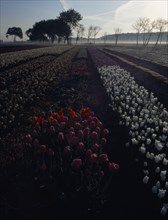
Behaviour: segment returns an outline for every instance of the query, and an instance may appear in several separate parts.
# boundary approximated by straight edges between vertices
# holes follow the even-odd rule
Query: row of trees
[[[49,41],[54,42],[56,39],[59,43],[63,38],[69,45],[70,41],[70,37],[72,34],[72,30],[77,27],[80,27],[79,22],[81,19],[82,21],[82,16],[77,12],[73,9],[69,9],[71,10],[61,12],[59,16],[56,19],[44,20],[35,23],[32,28],[28,29],[25,33],[29,38],[32,41],[38,40],[41,41]],[[6,36],[7,38],[10,34],[15,42],[16,38],[16,37],[23,38],[23,34],[21,28],[17,27],[12,27],[14,28],[9,28],[7,31]]]
[[[162,41],[162,38],[163,32],[166,28],[166,25],[168,25],[168,21],[160,18],[154,21],[152,21],[148,18],[144,17],[145,18],[139,18],[132,26],[133,29],[136,30],[137,34],[137,46],[139,42],[139,34],[142,33],[143,33],[143,45],[148,45],[154,30],[157,30],[158,32],[158,37],[157,37],[155,45],[159,45],[157,44]]]
[[[87,42],[89,43],[91,38],[95,41],[97,35],[101,29],[99,26],[90,25],[86,31],[85,27],[81,24],[78,23],[83,19],[81,15],[73,9],[69,9],[71,10],[61,12],[59,16],[56,19],[44,20],[35,23],[32,28],[29,29],[24,33],[29,37],[30,41],[49,41],[54,42],[56,39],[59,44],[61,40],[67,41],[69,45],[72,34],[72,32],[75,28],[77,34],[76,37],[76,44],[80,39],[81,43],[84,35],[87,30],[86,37],[87,35]],[[143,45],[148,45],[150,41],[151,37],[155,30],[157,30],[158,34],[155,45],[159,45],[157,44],[162,41],[163,32],[168,24],[168,21],[164,19],[157,19],[156,21],[152,21],[148,18],[144,17],[142,18],[138,18],[132,26],[133,29],[136,30],[137,36],[137,46],[139,43],[139,36],[141,32],[143,35]],[[13,40],[15,41],[16,37],[23,38],[23,34],[20,27],[13,27],[8,29],[6,36],[12,35]],[[114,33],[115,43],[117,46],[118,40],[122,30],[118,28],[114,28]],[[107,39],[107,34],[105,31],[103,38],[105,43]]]

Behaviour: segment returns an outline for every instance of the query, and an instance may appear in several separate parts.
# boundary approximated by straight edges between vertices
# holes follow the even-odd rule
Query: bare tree
[[[104,32],[103,36],[104,44],[106,44],[107,38],[107,32]]]
[[[99,26],[94,26],[93,29],[94,43],[95,45],[95,40],[96,36],[99,32],[101,29]]]
[[[91,37],[92,35],[93,37],[94,30],[94,26],[90,25],[92,26],[89,26],[88,31],[88,35],[87,36],[88,40],[87,38],[88,44]]]
[[[81,42],[82,44],[83,35],[84,37],[85,28],[82,24],[81,27],[81,29],[80,34]]]
[[[151,38],[153,31],[152,33],[153,30],[156,26],[156,21],[151,21],[153,22],[150,22],[147,28],[148,39],[147,37],[145,44],[147,46],[148,45]]]
[[[146,33],[149,28],[150,20],[149,18],[145,17],[143,18],[141,18],[141,22],[143,37],[143,45],[147,44],[146,43]]]
[[[164,31],[166,26],[168,23],[168,21],[164,19],[159,18],[159,19],[156,20],[156,29],[159,30],[158,36],[155,44],[157,46],[160,39],[160,44],[162,40],[163,31]]]
[[[135,22],[136,23],[132,25],[132,27],[135,31],[136,29],[137,35],[137,46],[139,42],[139,35],[142,29],[142,18],[137,18],[139,19]]]
[[[120,32],[121,34],[122,29],[118,28],[114,28],[114,31],[115,35],[114,33],[115,41],[116,46],[117,45],[119,36]]]
[[[85,30],[84,26],[81,24],[79,24],[76,29],[77,33],[76,42],[77,44],[78,40],[82,38]]]

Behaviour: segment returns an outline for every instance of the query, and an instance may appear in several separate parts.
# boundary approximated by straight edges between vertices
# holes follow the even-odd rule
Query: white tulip
[[[158,196],[158,198],[161,198],[159,199],[164,198],[165,194],[166,194],[166,190],[162,189],[159,189]]]
[[[165,169],[164,171],[162,170],[160,174],[161,180],[164,181],[166,180],[166,176],[167,172]]]
[[[159,190],[160,187],[160,181],[157,181],[156,185]]]
[[[167,210],[168,210],[165,206],[163,206],[160,212],[161,215],[164,216],[167,214]]]
[[[151,144],[151,139],[147,138],[146,140],[146,144],[149,145]]]
[[[167,189],[168,191],[168,181],[166,181],[165,184],[165,189]]]
[[[147,153],[146,152],[146,148],[141,146],[139,149],[139,151],[143,154]]]
[[[159,189],[155,186],[152,187],[152,191],[155,195],[156,194],[158,190]]]
[[[163,165],[167,166],[168,164],[168,159],[164,158],[163,161]]]
[[[143,163],[144,167],[147,167],[148,165],[148,163],[146,161]]]
[[[159,155],[156,155],[154,161],[157,163],[161,160]]]
[[[155,170],[156,173],[159,173],[160,171],[160,167],[157,167]]]
[[[143,183],[146,184],[148,183],[149,179],[148,175],[147,177],[146,175],[143,179]]]

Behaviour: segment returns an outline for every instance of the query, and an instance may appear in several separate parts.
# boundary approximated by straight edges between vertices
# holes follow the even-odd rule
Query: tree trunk
[[[138,43],[139,39],[139,31],[137,34],[137,47],[138,45],[139,41]]]
[[[157,46],[160,38],[161,32],[159,32],[155,45],[156,46]]]

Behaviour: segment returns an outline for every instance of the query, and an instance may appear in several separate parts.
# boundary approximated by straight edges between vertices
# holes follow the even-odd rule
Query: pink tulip
[[[102,133],[103,136],[106,137],[109,135],[109,130],[108,129],[104,129]]]
[[[96,153],[100,148],[100,145],[99,144],[95,144],[91,146],[91,149],[94,150],[92,151]]]
[[[98,158],[98,157],[96,153],[92,153],[94,154],[91,154],[90,159],[91,162],[96,162]]]
[[[70,146],[66,146],[64,149],[64,153],[65,155],[69,155],[71,153],[71,149]]]
[[[78,132],[78,136],[79,138],[83,138],[84,136],[84,134],[82,130],[79,130]]]
[[[97,132],[93,131],[91,134],[91,136],[92,140],[96,140],[98,137],[98,136]]]
[[[50,126],[49,131],[49,132],[51,135],[55,134],[55,127],[54,126]]]
[[[40,145],[39,150],[40,155],[41,154],[45,154],[47,150],[47,149],[46,145]]]
[[[58,135],[58,139],[59,141],[63,141],[64,140],[64,136],[63,132],[59,132]]]
[[[88,136],[90,132],[90,128],[87,127],[83,130],[84,136]]]
[[[82,164],[82,160],[80,158],[76,158],[75,160],[74,158],[71,164],[72,168],[75,170],[79,170],[81,168]]]
[[[107,142],[106,138],[101,138],[100,143],[103,147]]]
[[[40,145],[39,141],[36,137],[36,139],[34,139],[33,143],[33,147],[34,145],[35,147]]]
[[[58,123],[59,122],[55,119],[53,119],[52,122],[53,125],[57,125]]]
[[[44,173],[47,169],[46,163],[44,162],[43,162],[40,168],[40,170]]]
[[[81,124],[79,123],[75,123],[74,127],[76,130],[80,130],[81,128]]]
[[[61,122],[60,124],[60,128],[63,129],[66,127],[66,122]]]
[[[108,162],[109,160],[107,154],[103,154],[99,155],[99,159],[98,157],[99,162],[104,163],[104,162]]]
[[[117,172],[119,169],[119,165],[113,162],[111,163],[110,161],[108,164],[108,170],[111,171]]]
[[[31,134],[27,134],[25,137],[25,139],[26,143],[32,144],[30,143],[32,143],[32,139]]]
[[[92,150],[90,149],[89,148],[86,152],[86,157],[89,158],[90,158],[90,157],[92,154]]]
[[[80,151],[80,152],[84,150],[85,146],[83,142],[80,142],[77,147],[77,150]]]
[[[54,156],[54,152],[50,147],[48,150],[48,154],[50,157]]]

